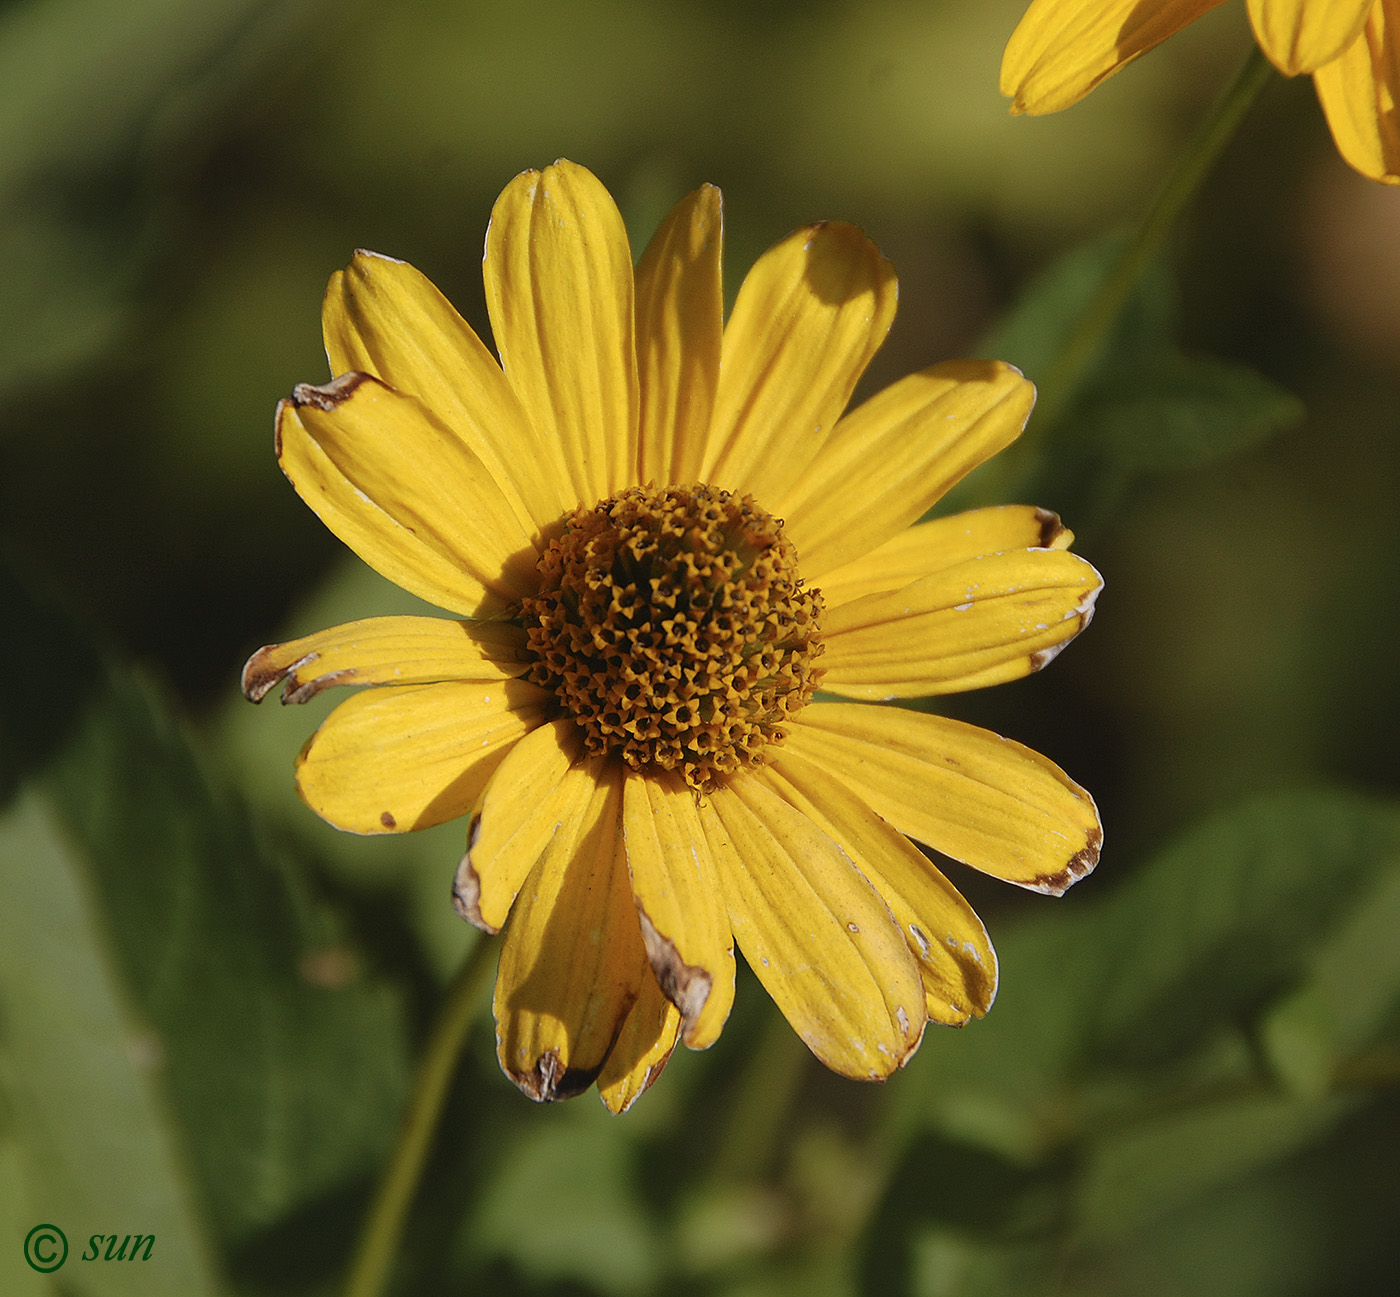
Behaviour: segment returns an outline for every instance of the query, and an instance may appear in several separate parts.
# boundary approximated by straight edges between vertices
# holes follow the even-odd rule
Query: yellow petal
[[[1095,867],[1103,834],[1092,798],[1050,761],[1022,745],[957,720],[895,708],[880,708],[850,704],[813,704],[790,724],[785,747],[829,772],[902,833],[976,869],[1038,892],[1058,895]]]
[[[897,286],[892,266],[856,226],[831,221],[798,230],[764,254],[745,277],[724,333],[718,395],[701,479],[728,490],[748,492],[768,510],[800,476],[835,427],[861,375],[888,332],[896,310]]]
[[[414,593],[454,612],[493,612],[533,591],[537,585],[535,545],[496,483],[474,454],[438,424],[420,403],[365,375],[349,374],[319,388],[301,384],[277,411],[277,453],[281,467],[300,495],[328,528],[382,575]]]
[[[718,1038],[733,1003],[735,966],[732,936],[716,872],[697,809],[694,793],[678,774],[659,771],[646,774],[628,773],[625,786],[623,825],[632,886],[651,969],[665,994],[682,1011],[686,1044],[693,1049],[705,1049]]]
[[[652,238],[636,270],[636,320],[640,405],[638,482],[645,484],[689,483],[700,479],[701,460],[709,430],[720,366],[723,302],[721,268],[722,246],[722,212],[720,190],[706,184],[678,203]]]
[[[1383,0],[1374,5],[1362,36],[1336,60],[1318,69],[1314,76],[1315,87],[1339,151],[1349,164],[1367,177],[1389,184],[1400,184],[1400,62],[1400,1]]]
[[[1030,506],[994,506],[961,513],[910,527],[868,553],[822,576],[820,587],[827,610],[867,595],[898,589],[924,577],[982,555],[1029,548],[1068,549],[1074,534],[1064,527],[1056,514]]]
[[[597,1082],[600,1098],[612,1113],[620,1114],[628,1109],[660,1075],[673,1050],[679,1036],[681,1020],[680,1013],[661,991],[654,978],[644,976],[638,997],[629,1011]]]
[[[387,686],[353,696],[333,710],[298,757],[296,776],[299,793],[311,809],[338,828],[361,834],[411,831],[467,815],[507,750],[541,721],[552,696],[526,681],[513,680],[494,683],[453,682],[423,685]]]
[[[824,690],[871,701],[959,692],[1016,679],[1044,667],[1088,623],[1103,580],[1088,562],[1061,550],[1029,549],[975,558],[897,590],[865,596],[822,615]]]
[[[1007,44],[1001,68],[1001,93],[1013,97],[1012,112],[1037,114],[1057,111],[1079,100],[1105,78],[1213,8],[1224,0],[1034,0]]]
[[[527,171],[516,177],[496,201],[487,235],[484,268],[488,312],[504,371],[541,440],[559,445],[575,502],[591,505],[635,481],[638,413],[632,262],[623,221],[607,189],[585,168],[563,160],[541,172]]]
[[[458,914],[491,934],[501,929],[524,879],[562,826],[582,818],[589,804],[594,780],[594,764],[580,763],[581,731],[570,718],[540,725],[517,742],[498,765],[486,786],[480,809],[473,815],[468,830],[468,849],[457,869],[453,894]]]
[[[583,815],[562,826],[531,873],[516,902],[501,953],[494,998],[498,1058],[507,1075],[533,1100],[565,1099],[584,1090],[598,1076],[627,1015],[649,975],[621,842],[621,775],[618,763],[599,762],[591,801]]]
[[[1357,40],[1376,0],[1248,0],[1249,17],[1257,39],[1264,52],[1280,71],[1290,76],[1314,71],[1338,57]]]
[[[844,417],[800,481],[765,507],[786,520],[786,531],[796,547],[803,576],[810,580],[867,553],[918,520],[958,479],[1019,437],[1034,402],[1034,387],[1011,366],[986,360],[943,363],[894,383]]]
[[[245,665],[241,684],[246,697],[256,703],[285,679],[282,702],[302,704],[323,690],[335,686],[425,683],[452,680],[497,681],[520,676],[526,669],[519,657],[526,641],[523,629],[504,622],[458,621],[427,617],[387,616],[340,625],[295,640],[259,649]]]
[[[839,778],[790,751],[780,748],[773,764],[757,772],[760,779],[838,843],[889,906],[920,969],[930,1019],[945,1025],[961,1025],[973,1016],[982,1017],[995,999],[997,976],[996,957],[983,924],[970,905],[934,865],[909,840],[886,823]]]
[[[326,349],[333,373],[366,372],[406,395],[414,396],[481,461],[513,506],[526,531],[536,536],[575,504],[557,444],[537,437],[500,367],[472,329],[427,277],[406,263],[361,250],[346,269],[332,276],[323,304],[322,317]]]
[[[887,906],[836,843],[807,818],[758,781],[740,774],[715,791],[701,807],[701,817],[724,888],[734,934],[751,968],[796,1032],[825,1065],[854,1079],[883,1079],[905,1063],[918,1045],[927,1016],[919,973]]]

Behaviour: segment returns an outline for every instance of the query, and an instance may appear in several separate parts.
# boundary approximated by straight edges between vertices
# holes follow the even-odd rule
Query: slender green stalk
[[[730,1112],[730,1118],[710,1174],[717,1183],[753,1180],[762,1175],[773,1157],[784,1120],[799,1090],[809,1051],[782,1015],[772,1010],[757,1049],[753,1053]]]
[[[1044,429],[1053,424],[1075,392],[1141,276],[1159,252],[1175,224],[1196,193],[1245,114],[1271,76],[1272,66],[1256,45],[1187,146],[1152,206],[1148,209],[1127,246],[1061,348],[1041,381],[1036,420],[1031,427]]]
[[[346,1280],[344,1297],[381,1297],[387,1287],[404,1228],[433,1141],[453,1075],[495,953],[495,944],[482,936],[472,948],[454,978],[421,1057],[412,1093],[389,1163],[364,1224]]]

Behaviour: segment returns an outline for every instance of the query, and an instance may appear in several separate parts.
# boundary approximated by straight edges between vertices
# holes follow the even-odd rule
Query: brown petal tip
[[[1076,638],[1087,628],[1093,619],[1097,597],[1102,591],[1102,581],[1096,587],[1087,592],[1081,603],[1066,616],[1066,620],[1076,619],[1077,623],[1072,632],[1056,643],[1029,654],[1029,669],[1031,673],[1039,672],[1052,661]]]
[[[297,384],[294,388],[290,399],[295,408],[312,407],[325,412],[331,412],[351,397],[356,390],[370,378],[368,374],[352,371],[335,377],[325,385]]]
[[[1086,846],[1070,858],[1063,869],[1052,875],[1043,876],[1030,885],[1032,889],[1053,896],[1061,896],[1073,885],[1093,871],[1099,860],[1103,839],[1102,827],[1096,826],[1088,832]]]
[[[654,975],[664,995],[682,1014],[684,1033],[687,1037],[702,1012],[713,984],[712,975],[701,967],[688,964],[680,957],[675,945],[670,939],[659,933],[639,903],[637,907],[646,952]]]
[[[601,1071],[601,1065],[588,1069],[569,1069],[560,1059],[556,1051],[548,1049],[529,1070],[521,1073],[507,1068],[508,1075],[521,1091],[534,1101],[539,1103],[560,1101],[577,1096],[589,1088]]]
[[[459,916],[485,933],[494,935],[499,929],[484,920],[480,912],[481,885],[480,879],[471,862],[471,852],[479,838],[481,817],[479,812],[471,817],[468,832],[468,848],[460,862],[455,875],[452,892],[454,907]]]
[[[1052,511],[1035,507],[1035,519],[1039,530],[1038,535],[1037,548],[1062,548],[1064,543],[1056,544],[1068,530],[1058,515]]]
[[[261,648],[250,657],[243,669],[241,681],[242,690],[247,700],[258,703],[278,684],[300,668],[315,660],[319,655],[313,652],[293,662],[287,663],[277,663],[275,655],[282,645],[271,645]],[[284,696],[284,701],[305,701],[301,698],[290,699]]]

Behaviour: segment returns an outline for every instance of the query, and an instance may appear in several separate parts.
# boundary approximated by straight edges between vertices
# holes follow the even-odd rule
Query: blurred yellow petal
[[[829,610],[867,595],[894,590],[975,557],[1025,548],[1069,548],[1074,534],[1064,527],[1056,514],[1030,506],[992,506],[942,518],[908,528],[865,555],[823,575],[820,585],[825,605]]]
[[[454,902],[460,915],[476,926],[494,934],[504,925],[512,903],[532,868],[562,826],[582,817],[586,811],[597,771],[597,762],[578,764],[582,735],[570,719],[541,724],[517,742],[496,768],[485,788],[481,808],[473,815],[468,830],[468,848],[459,865],[453,887]]]
[[[715,868],[696,806],[695,793],[677,772],[628,773],[625,786],[623,825],[632,886],[652,971],[667,997],[682,1011],[686,1044],[695,1049],[708,1048],[718,1037],[733,1004],[735,967],[732,936]]]
[[[735,937],[753,971],[798,1034],[825,1066],[855,1079],[883,1079],[905,1063],[919,1043],[926,1018],[924,995],[918,969],[887,906],[839,847],[809,819],[762,784],[741,774],[702,803],[701,815],[723,885]]]
[[[458,613],[490,612],[517,601],[537,587],[535,544],[482,462],[457,438],[446,432],[420,403],[367,376],[351,374],[318,388],[302,384],[277,409],[277,453],[282,469],[305,502],[337,536],[386,578],[422,597]]]
[[[837,776],[785,749],[779,749],[773,765],[757,772],[760,779],[836,841],[888,905],[918,965],[925,991],[929,1019],[945,1025],[962,1025],[972,1016],[982,1017],[995,999],[997,976],[996,957],[983,924],[970,905],[934,865],[905,837],[884,821]]]
[[[884,389],[842,419],[802,478],[766,506],[785,519],[788,534],[797,548],[805,579],[812,580],[872,550],[914,523],[959,479],[1019,437],[1034,402],[1034,387],[1009,365],[984,361],[958,361],[941,364],[907,377]]]
[[[517,897],[501,954],[494,999],[500,1065],[525,1094],[539,1102],[567,1098],[584,1090],[597,1078],[649,972],[621,845],[621,768],[601,764],[585,814],[561,826]]]
[[[644,976],[638,997],[629,1011],[597,1081],[600,1098],[613,1114],[625,1112],[660,1075],[673,1050],[679,1036],[681,1021],[680,1013],[661,991],[654,978]]]
[[[749,493],[769,509],[799,477],[834,429],[860,376],[888,333],[897,305],[897,285],[892,267],[859,228],[839,221],[798,229],[762,256],[745,277],[724,332],[718,394],[701,479],[724,489]]]
[[[452,680],[495,681],[518,677],[527,669],[522,656],[526,638],[521,627],[502,622],[453,620],[411,616],[388,616],[347,623],[291,641],[258,649],[245,666],[242,681],[244,695],[256,703],[284,680],[283,703],[302,703],[329,687],[425,683]]]
[[[1362,36],[1337,59],[1314,73],[1315,87],[1339,151],[1350,165],[1367,177],[1389,184],[1400,184],[1400,0],[1380,0],[1373,7]]]
[[[638,411],[632,261],[623,220],[605,187],[587,170],[563,159],[541,172],[527,171],[516,177],[496,201],[487,235],[484,266],[487,306],[503,369],[541,440],[559,446],[575,502],[591,505],[636,480]]]
[[[424,275],[406,263],[361,250],[346,269],[332,276],[323,304],[322,317],[326,349],[334,375],[360,370],[417,399],[479,459],[514,507],[524,529],[533,536],[554,524],[566,509],[576,504],[557,443],[537,437],[497,362],[459,313]]]
[[[1358,39],[1375,0],[1247,0],[1250,20],[1260,46],[1279,70],[1287,75],[1310,73],[1339,56]]]
[[[652,238],[636,270],[636,334],[640,405],[638,482],[662,484],[698,481],[718,383],[722,329],[722,209],[719,189],[706,184],[679,202]]]
[[[1088,623],[1103,580],[1090,564],[1066,551],[1035,549],[977,557],[897,590],[866,596],[825,613],[823,620],[823,690],[871,701],[958,692],[1016,679],[1044,667]]]
[[[1093,869],[1104,836],[1092,798],[1052,762],[1020,744],[956,720],[897,708],[875,708],[854,704],[816,704],[790,725],[785,747],[828,772],[898,830],[937,851],[981,871],[1032,890],[1058,895]]]
[[[1037,114],[1058,111],[1078,101],[1105,78],[1213,8],[1224,0],[1034,0],[1012,35],[1004,53],[1000,81],[1002,93],[1013,98],[1012,112]]]
[[[298,791],[310,808],[337,827],[360,834],[411,831],[451,820],[469,812],[508,749],[543,720],[550,696],[527,681],[512,680],[494,683],[454,682],[422,685],[386,686],[353,696],[333,710],[299,755],[296,770]]]

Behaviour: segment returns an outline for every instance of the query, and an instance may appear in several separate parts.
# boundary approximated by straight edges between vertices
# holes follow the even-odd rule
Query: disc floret
[[[809,701],[819,679],[821,593],[801,581],[794,549],[777,521],[749,497],[698,484],[660,488],[632,487],[592,507],[579,507],[566,517],[564,530],[539,559],[540,591],[522,603],[533,682],[553,691],[565,713],[577,722],[591,753],[619,755],[630,767],[679,770],[695,789],[708,792],[723,775],[763,760],[764,749],[784,738],[783,725]]]

